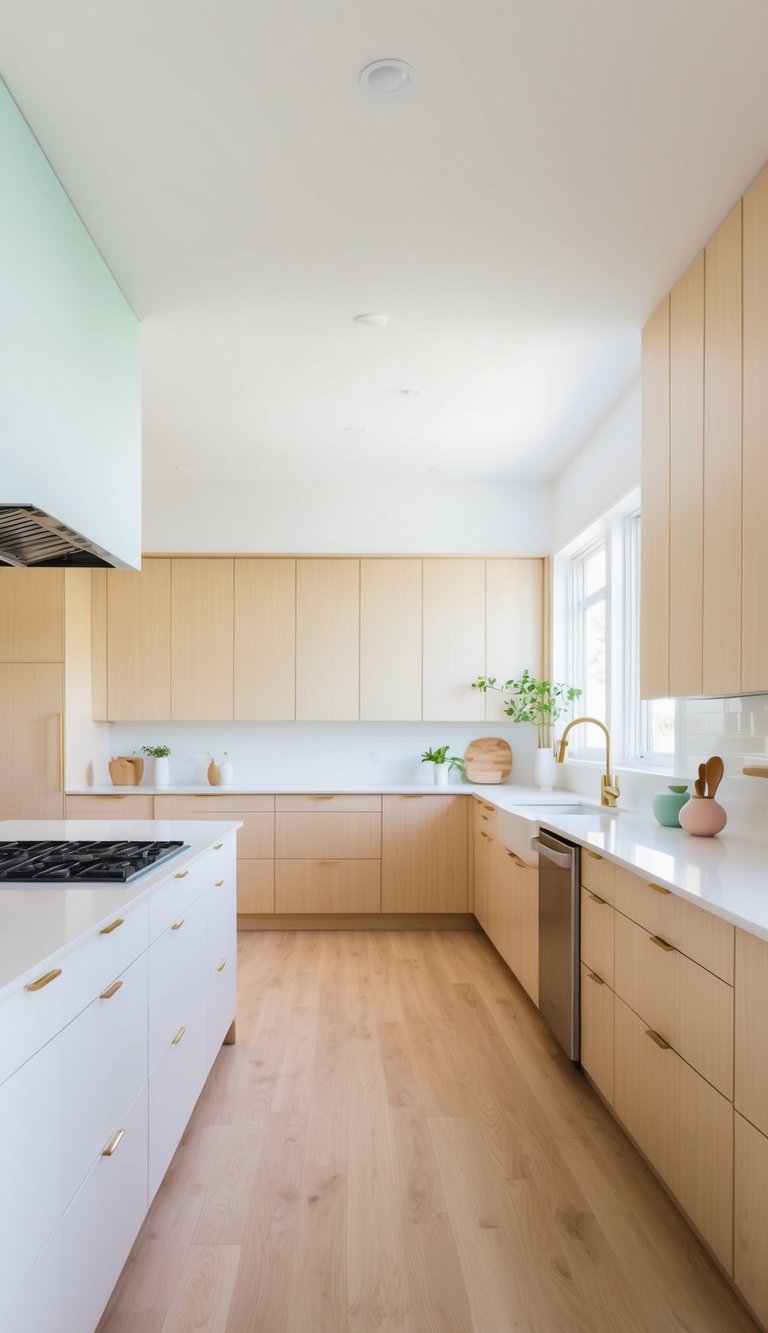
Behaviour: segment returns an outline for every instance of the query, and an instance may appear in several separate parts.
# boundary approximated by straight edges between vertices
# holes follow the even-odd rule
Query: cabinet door
[[[670,454],[669,419],[670,370],[670,301],[668,296],[647,323],[642,334],[642,494],[640,684],[641,698],[666,698],[669,694],[669,571],[670,531],[669,478]]]
[[[609,1104],[613,1105],[614,1095],[614,994],[610,987],[600,975],[591,970],[582,963],[580,971],[581,978],[580,1060],[583,1067]]]
[[[15,569],[3,568],[0,572],[0,662],[63,662],[63,600],[64,592],[63,569]]]
[[[387,912],[468,912],[468,823],[466,798],[459,796],[385,796],[383,800],[382,833],[382,911]]]
[[[485,695],[471,689],[471,683],[479,675],[485,674],[485,560],[458,558],[454,559],[426,559],[423,566],[424,625],[423,648],[423,716],[425,720],[481,721],[485,716]]]
[[[0,734],[3,738],[3,764],[0,770],[0,807],[4,818],[62,819],[64,810],[62,737],[63,695],[63,666],[54,663],[0,664]]]
[[[330,859],[277,860],[275,864],[275,909],[277,913],[379,913],[381,909],[381,862],[377,859]]]
[[[705,249],[704,540],[703,565],[703,692],[709,695],[741,690],[742,463],[742,244],[742,205],[740,201]]]
[[[768,567],[768,526],[765,513],[768,490],[768,321],[768,172],[766,168],[743,199],[743,595],[742,618],[742,692],[765,691],[768,687],[768,605],[765,594],[765,572]]]
[[[296,561],[292,559],[237,559],[234,563],[234,715],[236,720],[280,721],[294,719],[296,708],[295,656],[296,652]]]
[[[275,910],[275,864],[274,859],[240,859],[237,865],[237,909],[239,914],[272,914]]]
[[[367,559],[361,561],[360,692],[360,716],[362,720],[393,721],[421,720],[422,711],[422,561],[415,559]]]
[[[737,930],[735,957],[735,1043],[734,1098],[736,1108],[764,1133],[768,1135],[768,1021],[768,942],[744,931]]]
[[[297,562],[296,716],[298,720],[339,721],[359,719],[359,695],[360,561],[352,559],[302,559]]]
[[[735,1119],[734,1222],[734,1280],[739,1290],[763,1325],[768,1324],[768,1267],[765,1262],[768,1251],[768,1139],[737,1113]]]
[[[233,720],[233,561],[229,559],[173,559],[171,573],[171,715],[174,720]]]
[[[702,608],[703,586],[702,561],[703,539],[704,432],[703,413],[704,363],[704,258],[703,251],[671,292],[670,325],[670,604],[669,616],[670,694],[676,697],[702,694]]]
[[[166,720],[171,718],[171,669],[170,646],[171,598],[171,561],[166,559],[148,559],[143,562],[141,571],[108,571],[106,580],[107,594],[106,624],[107,692],[107,715],[110,720],[141,721]]]
[[[519,677],[527,667],[534,676],[540,676],[542,667],[544,580],[544,562],[540,559],[515,559],[487,559],[486,567],[486,671],[502,681],[511,677]],[[505,717],[501,699],[496,694],[487,694],[485,698],[486,718],[501,720]]]

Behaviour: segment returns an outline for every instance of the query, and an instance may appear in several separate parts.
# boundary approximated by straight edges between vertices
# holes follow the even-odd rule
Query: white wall
[[[362,553],[545,555],[551,548],[551,486],[547,483],[471,483],[444,481],[356,482],[320,485],[299,479],[243,485],[227,482],[196,481],[179,476],[161,483],[153,481],[145,487],[143,548],[147,552]]]
[[[0,82],[0,363],[3,369],[0,390],[0,503],[34,503],[128,564],[138,566],[141,552],[141,373],[139,325],[4,85]]]
[[[558,552],[640,485],[641,451],[640,378],[634,381],[555,481],[553,488],[552,550]]]

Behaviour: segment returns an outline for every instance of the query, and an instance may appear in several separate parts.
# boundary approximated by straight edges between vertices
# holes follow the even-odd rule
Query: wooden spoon
[[[703,762],[699,764],[698,773],[698,778],[695,783],[695,790],[697,795],[704,798],[705,792],[705,765]]]
[[[707,788],[706,796],[713,799],[724,774],[724,765],[722,759],[718,756],[713,756],[706,761],[705,772]]]

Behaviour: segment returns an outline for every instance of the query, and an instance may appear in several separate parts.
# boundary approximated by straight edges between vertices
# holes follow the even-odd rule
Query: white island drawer
[[[149,1155],[149,1201],[153,1199],[178,1145],[208,1073],[207,1054],[207,994],[204,990],[184,1020],[150,1077],[149,1084],[149,1112],[150,1132]]]
[[[207,979],[207,941],[206,896],[200,896],[186,906],[149,949],[149,1038],[148,1047],[149,1069],[153,1069],[173,1038]]]

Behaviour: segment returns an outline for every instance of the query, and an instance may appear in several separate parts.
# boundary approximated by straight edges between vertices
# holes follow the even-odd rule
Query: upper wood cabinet
[[[422,561],[418,559],[381,558],[361,560],[360,605],[360,719],[370,721],[396,721],[421,720],[422,711]]]
[[[233,584],[234,578],[233,559],[173,559],[171,566],[171,716],[173,720],[231,720],[233,716]]]
[[[234,560],[234,716],[236,720],[292,720],[296,714],[296,560],[282,558],[249,559]]]
[[[170,623],[171,593],[171,561],[167,559],[144,560],[141,572],[110,571],[106,581],[106,716],[110,719],[137,721],[168,720],[171,716],[171,646]]]
[[[702,693],[703,647],[703,546],[704,442],[703,419],[704,389],[704,256],[701,252],[670,295],[670,396],[669,405],[670,465],[669,498],[670,525],[669,532],[669,695],[674,696],[698,695]]]
[[[319,558],[297,560],[296,647],[296,716],[297,720],[330,721],[357,720],[359,716],[360,628],[360,561],[356,559]]]
[[[496,558],[486,560],[486,623],[485,671],[501,680],[520,676],[527,667],[533,675],[541,675],[543,661],[544,561],[538,558]],[[488,693],[485,697],[485,719],[503,719],[505,715],[500,696]]]
[[[644,698],[667,697],[669,693],[669,619],[670,473],[669,404],[670,300],[667,296],[645,327],[642,336],[642,508],[640,674],[641,693]]]
[[[63,616],[64,571],[60,569],[32,569],[4,568],[0,573],[0,662],[62,662],[64,657]]]
[[[485,560],[470,558],[424,559],[423,566],[423,719],[431,721],[460,720],[464,721],[483,720],[485,716],[485,697],[482,692],[470,690],[471,682],[480,674],[485,674],[486,622]]]
[[[768,300],[768,172],[766,168],[743,199],[743,511],[742,515],[743,563],[742,636],[742,690],[748,692],[768,689],[768,605],[765,583],[768,566],[768,523],[766,517],[768,490]]]

